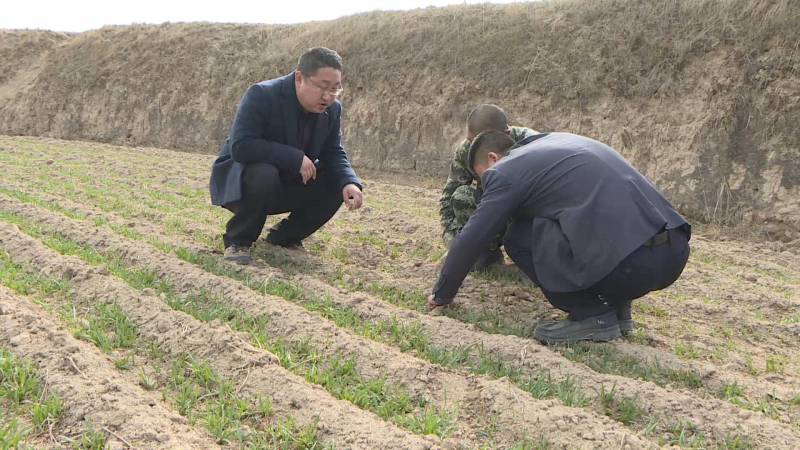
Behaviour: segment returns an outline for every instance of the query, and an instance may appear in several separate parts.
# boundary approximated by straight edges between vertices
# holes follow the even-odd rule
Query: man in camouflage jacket
[[[440,213],[443,230],[443,238],[448,247],[452,239],[459,233],[475,210],[481,194],[480,179],[471,168],[468,161],[468,155],[471,142],[474,137],[483,131],[494,130],[506,132],[515,142],[537,133],[533,130],[525,127],[509,126],[506,114],[503,110],[495,105],[483,104],[475,108],[470,114],[467,121],[467,137],[457,145],[451,162],[449,175],[440,198]],[[502,233],[494,239],[475,265],[474,270],[482,270],[496,263],[501,263],[503,259],[500,249],[502,238]]]

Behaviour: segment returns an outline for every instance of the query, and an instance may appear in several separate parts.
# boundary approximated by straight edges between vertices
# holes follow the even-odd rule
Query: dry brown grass
[[[562,0],[512,5],[483,5],[360,14],[334,21],[285,26],[200,24],[112,27],[80,34],[61,44],[39,68],[20,58],[20,66],[31,72],[28,82],[15,90],[16,99],[0,104],[0,133],[42,135],[215,152],[225,136],[240,95],[250,83],[288,73],[301,50],[317,44],[339,49],[346,61],[345,138],[356,165],[367,168],[443,177],[453,144],[461,137],[464,117],[475,104],[488,101],[503,105],[514,121],[537,129],[574,131],[611,143],[671,197],[689,215],[720,224],[769,222],[787,229],[799,225],[800,166],[798,156],[800,105],[800,4],[792,0]]]

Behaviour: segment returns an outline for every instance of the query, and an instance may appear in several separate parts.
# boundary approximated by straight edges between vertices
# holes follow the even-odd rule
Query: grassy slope
[[[115,27],[79,34],[57,48],[42,67],[29,66],[39,76],[0,110],[0,132],[45,135],[215,152],[226,132],[239,97],[249,83],[288,72],[301,49],[320,43],[340,50],[347,63],[345,138],[357,165],[367,167],[442,176],[453,144],[459,139],[465,114],[474,104],[490,100],[507,108],[513,121],[544,130],[569,130],[609,142],[662,187],[684,211],[719,223],[761,220],[796,225],[799,170],[795,161],[800,132],[794,125],[800,112],[798,3],[788,0],[685,0],[662,2],[624,0],[562,1],[502,6],[467,6],[389,13],[369,13],[327,22],[290,26],[258,26],[203,24]],[[41,40],[41,34],[31,33],[29,41]],[[16,46],[30,47],[23,38]]]

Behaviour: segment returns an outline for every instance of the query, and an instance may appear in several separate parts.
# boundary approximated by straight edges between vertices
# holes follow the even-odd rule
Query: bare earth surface
[[[445,250],[438,235],[437,190],[367,180],[366,206],[357,212],[343,211],[305,243],[306,251],[289,251],[258,242],[253,266],[241,267],[223,262],[220,234],[230,213],[209,205],[206,185],[211,157],[161,150],[23,137],[0,137],[0,269],[0,346],[34,363],[64,404],[64,412],[49,432],[28,434],[25,443],[45,447],[94,423],[115,447],[258,447],[255,436],[270,436],[273,447],[400,448],[797,448],[800,441],[800,256],[786,243],[757,241],[702,226],[695,227],[690,263],[676,285],[634,302],[635,333],[617,342],[547,348],[530,338],[537,321],[561,316],[512,265],[468,278],[453,308],[440,317],[426,314],[423,303]],[[80,330],[108,305],[116,306],[136,330],[137,345],[110,349]],[[185,358],[203,363],[233,388],[199,395],[188,408],[173,367]],[[270,413],[221,414],[228,422],[214,421],[214,399],[230,395],[252,405],[269,398]],[[69,283],[60,294],[35,285],[24,274]]]

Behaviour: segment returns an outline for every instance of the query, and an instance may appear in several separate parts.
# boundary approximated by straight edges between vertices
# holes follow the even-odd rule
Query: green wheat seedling
[[[239,279],[249,280],[248,285],[262,292],[282,295],[296,300],[302,290],[286,282],[269,281],[258,283],[237,272],[232,271],[212,257],[201,255],[183,249],[176,252],[182,258],[222,275],[230,275]],[[549,376],[540,375],[526,379],[519,378],[515,381],[520,387],[538,390],[543,395],[556,397],[569,406],[586,406],[589,402],[588,396],[579,389],[577,383],[570,379],[552,383]],[[133,286],[142,289],[146,287],[156,288],[167,295],[168,301],[173,308],[192,312],[177,305],[178,299],[168,282],[159,279],[153,271],[125,267],[119,259],[111,271]],[[407,293],[396,288],[374,284],[372,288],[395,302],[417,304],[425,297],[421,292]],[[101,263],[106,262],[108,258],[91,249],[62,243],[60,248],[82,257],[90,262]],[[421,353],[439,361],[463,361],[467,352],[462,349],[454,355],[435,350],[426,349]],[[224,307],[215,313],[211,307],[204,310],[195,312],[200,320],[211,320],[215,318],[230,322],[230,318],[223,314]],[[471,369],[473,373],[492,373],[480,365],[493,364],[487,354],[479,358],[478,366]],[[253,338],[254,343],[264,346],[268,339],[255,332]],[[389,325],[387,329],[394,330],[395,338],[399,337],[399,327]],[[417,338],[417,343],[411,346],[426,342],[424,338]],[[251,318],[249,323],[259,323]],[[376,331],[372,334],[381,334]],[[212,301],[207,304],[214,305]]]
[[[0,413],[0,444],[9,446],[0,448],[14,448],[31,432],[35,435],[41,433],[57,423],[63,412],[62,403],[57,396],[47,393],[43,386],[43,382],[34,365],[30,361],[18,358],[5,348],[0,348],[0,411],[6,410],[13,414],[10,420],[5,421],[4,414]],[[25,424],[29,422],[32,426],[28,428]]]
[[[554,445],[544,437],[539,437],[541,438],[535,440],[527,438],[515,443],[508,448],[508,450],[548,450],[553,449]]]
[[[73,443],[72,448],[76,450],[105,450],[107,446],[108,437],[101,431],[94,429],[91,425],[82,432],[80,439]]]
[[[17,449],[29,433],[29,430],[20,425],[19,421],[16,417],[6,421],[0,415],[0,448],[7,449]]]
[[[119,306],[115,304],[108,305],[100,304],[95,307],[91,316],[86,320],[81,322],[75,334],[77,338],[89,341],[107,353],[117,349],[130,349],[136,345],[138,337],[138,329],[127,317]],[[117,368],[123,368],[125,364],[124,358],[119,364]]]
[[[582,363],[598,372],[619,375],[653,382],[661,386],[672,384],[691,389],[699,389],[704,387],[700,377],[696,372],[687,370],[673,369],[662,365],[657,362],[646,362],[621,352],[612,345],[606,344],[584,343],[554,347],[555,349],[570,360]]]
[[[698,449],[702,449],[706,448],[706,439],[702,432],[698,430],[696,425],[687,421],[679,421],[667,425],[667,438],[661,441],[662,445],[676,445],[682,448]]]
[[[157,380],[147,373],[145,369],[141,367],[138,377],[138,384],[144,389],[148,391],[155,390],[158,386]]]
[[[174,400],[176,408],[180,414],[186,416],[191,422],[200,424],[214,436],[219,444],[241,446],[248,448],[322,448],[317,436],[316,423],[300,428],[291,417],[279,420],[274,417],[272,399],[265,397],[245,398],[238,393],[234,382],[219,375],[207,362],[186,354],[177,356],[168,369],[167,388]]]
[[[435,435],[443,438],[448,436],[455,428],[453,415],[450,412],[431,407],[427,407],[420,414],[402,417],[395,421],[400,425],[409,430],[418,434],[429,435]]]
[[[620,398],[616,392],[616,386],[613,386],[610,390],[606,390],[605,386],[601,386],[600,390],[598,394],[598,399],[605,414],[626,425],[630,425],[636,423],[641,423],[647,414],[645,409],[639,405],[636,398],[624,396]]]
[[[784,357],[779,355],[768,355],[766,361],[766,365],[765,369],[767,373],[783,374],[788,360]]]

